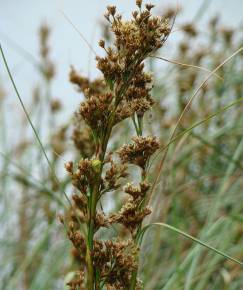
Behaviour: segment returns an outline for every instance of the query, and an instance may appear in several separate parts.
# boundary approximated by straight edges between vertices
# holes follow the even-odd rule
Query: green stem
[[[101,167],[97,175],[97,179],[93,189],[91,193],[91,199],[89,207],[90,218],[89,222],[88,237],[88,245],[86,255],[87,267],[88,273],[87,286],[89,290],[94,290],[95,282],[95,271],[93,263],[91,254],[93,249],[94,231],[94,223],[95,219],[97,202],[98,202],[100,184],[102,177],[103,164],[108,144],[115,121],[116,111],[122,96],[126,91],[129,82],[123,84],[116,94],[116,98],[114,108],[110,116],[104,137],[101,142],[101,146],[97,151],[98,159],[101,163]]]
[[[95,285],[95,271],[91,253],[92,253],[94,241],[94,235],[95,231],[94,226],[95,226],[94,222],[95,222],[96,209],[99,196],[100,185],[102,177],[103,164],[109,140],[113,126],[115,117],[115,109],[111,116],[106,133],[101,145],[100,150],[97,154],[98,155],[97,159],[101,162],[101,166],[99,171],[97,175],[96,181],[91,193],[91,198],[89,208],[90,218],[89,222],[88,237],[88,244],[86,256],[87,266],[88,273],[87,286],[89,290],[93,290]]]
[[[94,241],[94,232],[96,209],[99,193],[100,183],[101,181],[102,165],[97,175],[96,181],[91,193],[91,198],[90,207],[89,212],[90,210],[90,216],[88,234],[88,244],[86,256],[87,266],[88,273],[87,286],[89,290],[93,290],[94,289],[95,281],[94,276],[95,278],[95,271],[94,267],[91,253],[92,253]],[[103,161],[105,153],[103,153],[100,160],[103,164]]]
[[[132,290],[135,290],[136,286],[138,272],[136,269],[132,274],[130,288],[128,289]],[[137,116],[138,123],[138,127],[136,126],[138,129],[137,134],[138,136],[142,136],[143,134],[143,117],[139,116]],[[142,221],[138,226],[137,232],[134,240],[136,245],[140,244],[139,243],[139,238],[141,233],[142,227]],[[146,178],[146,171],[143,169],[141,173],[141,178],[143,182]],[[137,260],[138,263],[139,261],[139,253],[138,253],[136,258]],[[141,204],[141,208],[143,208],[145,202],[143,201]],[[135,119],[133,116],[134,120],[134,125],[136,125]],[[140,209],[140,206],[139,207]]]

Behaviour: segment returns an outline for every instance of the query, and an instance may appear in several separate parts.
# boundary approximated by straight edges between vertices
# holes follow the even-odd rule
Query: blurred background
[[[87,1],[77,0],[61,1],[0,0],[0,42],[19,93],[46,151],[54,170],[60,179],[59,185],[51,174],[46,161],[20,105],[1,57],[0,62],[0,282],[0,289],[7,290],[60,290],[67,289],[65,283],[70,280],[77,264],[64,228],[58,221],[57,215],[65,212],[66,201],[62,193],[72,194],[73,189],[64,169],[64,163],[69,160],[79,161],[80,156],[87,158],[92,150],[92,138],[83,134],[87,131],[82,122],[78,126],[73,116],[84,96],[69,82],[70,66],[93,79],[98,76],[93,49],[98,55],[103,53],[97,43],[101,37],[110,42],[103,16],[107,5],[116,5],[118,11],[128,19],[135,7],[135,0],[91,0]],[[149,221],[163,221],[205,241],[242,261],[243,257],[243,178],[243,115],[241,100],[243,96],[243,56],[242,52],[221,69],[202,89],[177,130],[180,134],[202,120],[201,125],[189,130],[190,134],[181,134],[183,138],[172,144],[152,205],[154,210]],[[201,67],[212,70],[243,45],[243,0],[151,0],[156,6],[154,13],[169,16],[170,20],[178,11],[172,31],[164,47],[157,54],[169,60],[174,60],[177,64],[152,58],[146,63],[148,69],[153,73],[155,81],[153,96],[157,105],[146,116],[146,133],[156,135],[164,146],[168,142],[171,131],[189,98],[208,74]],[[144,241],[140,274],[147,290],[243,290],[242,267],[227,260],[165,230],[151,230]],[[134,135],[134,127],[127,121],[113,133],[110,148],[115,150]],[[107,200],[107,210],[120,207],[123,197],[119,194]],[[152,181],[161,155],[154,160],[151,177]],[[177,62],[198,66],[194,68],[182,66]],[[204,121],[214,113],[214,117]]]

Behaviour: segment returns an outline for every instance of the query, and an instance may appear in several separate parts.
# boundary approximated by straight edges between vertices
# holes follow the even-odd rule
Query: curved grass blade
[[[167,62],[181,66],[189,68],[193,68],[201,70],[207,72],[211,73],[212,71],[204,67],[199,66],[190,64],[188,64],[177,61],[165,58],[165,57],[151,55],[150,57],[153,58],[162,60],[166,62]],[[223,80],[223,78],[216,73],[214,73],[215,77],[219,78],[219,79]]]
[[[33,123],[32,122],[28,112],[25,106],[19,93],[16,85],[10,70],[4,53],[2,47],[0,43],[0,50],[4,64],[10,79],[15,91],[21,105],[21,106],[24,111],[26,117],[33,131],[37,141],[42,151],[47,162],[51,173],[57,182],[57,183],[60,187],[60,182],[49,159],[42,143],[37,132]],[[62,192],[64,195],[69,204],[71,205],[71,202],[67,195],[63,190]]]
[[[214,113],[199,121],[194,124],[190,127],[184,130],[178,134],[163,147],[160,150],[159,148],[159,152],[156,154],[155,155],[150,164],[149,171],[150,169],[152,164],[161,152],[169,148],[171,144],[172,144],[180,138],[191,131],[195,128],[205,123],[211,119],[222,113],[226,111],[232,107],[243,101],[243,97],[238,99],[224,107]]]
[[[161,226],[179,234],[183,236],[212,251],[231,261],[240,265],[243,266],[243,262],[233,257],[229,256],[229,255],[202,241],[184,232],[177,228],[165,223],[153,223],[144,227],[142,231],[141,230],[141,235],[138,237],[142,240],[143,236],[148,229],[152,226]]]
[[[200,91],[202,87],[206,84],[215,73],[228,62],[243,50],[243,47],[240,47],[239,49],[232,54],[227,58],[212,71],[208,75],[192,95],[186,105],[179,117],[172,131],[171,135],[169,139],[169,143],[172,141],[175,135],[176,131],[184,116],[193,101]],[[162,159],[159,164],[157,173],[149,194],[148,193],[147,203],[148,203],[152,196],[159,179],[163,168],[164,163],[168,153],[168,148],[166,148],[166,149],[162,158]]]

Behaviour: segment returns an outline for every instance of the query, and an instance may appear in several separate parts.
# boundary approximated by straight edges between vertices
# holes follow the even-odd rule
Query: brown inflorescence
[[[115,241],[107,240],[109,241],[104,241],[94,240],[94,246],[93,257],[98,271],[100,272],[101,280],[105,280],[107,285],[113,287],[112,289],[128,289],[132,271],[136,270],[138,266],[135,258],[138,248],[132,240],[122,241],[119,240]]]
[[[100,289],[104,286],[108,289],[141,289],[141,284],[137,276],[139,261],[139,238],[144,218],[151,213],[151,209],[145,204],[145,197],[150,188],[147,178],[147,167],[151,157],[159,147],[159,142],[155,136],[143,136],[143,119],[145,113],[152,108],[154,101],[151,94],[153,86],[152,76],[145,71],[144,61],[152,53],[162,47],[170,32],[168,21],[163,17],[155,17],[151,15],[151,11],[154,6],[148,3],[143,10],[141,1],[136,1],[138,9],[132,13],[132,20],[125,20],[118,14],[115,6],[108,6],[105,16],[109,24],[114,37],[114,44],[108,47],[104,40],[99,40],[99,46],[106,52],[104,57],[96,57],[97,65],[103,76],[92,81],[79,73],[72,67],[69,77],[71,82],[85,96],[75,117],[75,128],[73,134],[74,143],[83,156],[77,164],[69,162],[65,165],[76,191],[72,199],[72,206],[64,219],[68,230],[68,236],[74,247],[74,256],[80,266],[76,276],[68,285],[73,289]],[[120,149],[116,148],[108,153],[108,144],[115,126],[126,118],[130,118],[133,122],[137,136],[132,138],[132,143],[123,145]],[[119,192],[130,197],[114,212],[106,213],[103,207],[103,196],[109,192],[115,195]],[[123,188],[123,180],[128,178],[128,166],[138,165],[141,169],[141,180],[136,187],[130,182]],[[118,234],[111,239],[100,239],[101,233],[115,227],[127,231],[127,234]]]
[[[139,166],[143,169],[145,169],[146,164],[151,156],[159,147],[159,143],[156,137],[150,137],[152,136],[144,137],[138,136],[140,137],[133,137],[132,139],[133,143],[124,145],[119,149],[118,153],[123,163],[129,163],[134,164]]]
[[[41,72],[42,70],[43,75],[48,82],[54,78],[55,74],[55,70],[53,62],[51,61],[49,57],[50,51],[48,42],[50,33],[50,28],[45,24],[43,24],[40,29],[39,33],[40,37],[40,55],[42,59]]]

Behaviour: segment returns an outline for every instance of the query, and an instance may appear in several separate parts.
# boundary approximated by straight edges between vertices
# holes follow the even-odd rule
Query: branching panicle
[[[102,72],[103,78],[92,81],[81,75],[72,67],[70,74],[70,80],[86,98],[80,105],[79,110],[76,114],[76,123],[73,138],[76,145],[82,154],[82,158],[76,166],[72,162],[66,163],[66,168],[78,193],[73,195],[73,209],[67,217],[69,224],[68,238],[72,241],[75,250],[75,256],[80,262],[79,272],[73,281],[68,284],[73,289],[102,289],[103,285],[108,289],[140,289],[141,284],[137,278],[139,245],[139,236],[144,218],[151,213],[151,209],[145,205],[144,201],[150,186],[147,180],[147,168],[151,156],[159,147],[159,142],[155,136],[143,136],[143,118],[145,113],[152,108],[154,102],[151,95],[151,91],[153,87],[152,76],[145,71],[144,61],[150,54],[162,47],[170,32],[167,20],[150,15],[153,5],[148,4],[142,10],[142,1],[135,1],[139,9],[133,13],[132,20],[126,21],[118,14],[115,6],[108,6],[105,16],[109,23],[111,31],[114,36],[114,44],[107,47],[105,40],[99,40],[99,46],[105,50],[106,55],[102,57],[96,57],[98,69]],[[132,144],[123,145],[120,149],[116,148],[114,152],[107,153],[108,144],[115,126],[127,118],[131,118],[138,136],[132,138]],[[103,196],[108,192],[118,192],[123,192],[128,198],[117,212],[108,214],[104,212],[102,205]],[[117,236],[113,239],[105,241],[96,238],[96,234],[100,228],[106,228],[117,227],[117,223],[126,230],[128,235]],[[128,178],[128,166],[138,166],[141,170],[141,180],[136,187],[130,182],[122,189],[124,179]],[[87,150],[89,140],[92,150]]]

